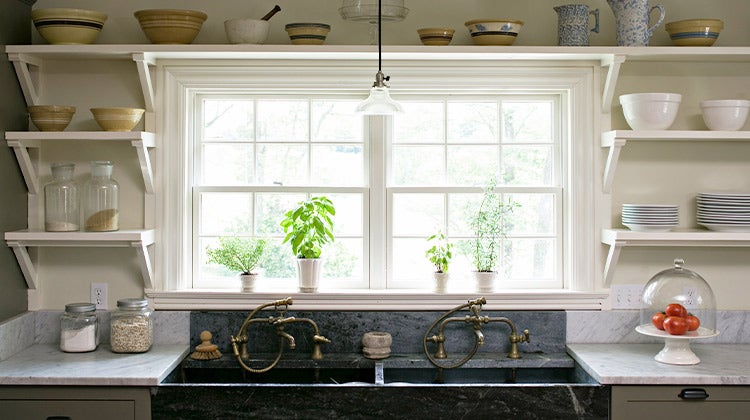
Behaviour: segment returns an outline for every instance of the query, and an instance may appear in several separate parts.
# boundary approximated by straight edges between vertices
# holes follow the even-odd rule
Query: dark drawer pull
[[[678,395],[679,398],[687,400],[703,400],[709,397],[708,393],[704,389],[698,388],[688,388],[682,390]]]
[[[72,420],[71,417],[67,416],[51,416],[46,419],[47,420]]]

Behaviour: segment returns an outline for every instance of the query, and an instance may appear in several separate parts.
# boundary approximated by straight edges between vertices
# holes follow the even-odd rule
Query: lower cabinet
[[[750,386],[658,386],[611,386],[611,420],[625,419],[629,420],[668,419],[737,419],[746,418],[750,412]]]
[[[0,390],[0,418],[11,420],[44,420],[48,419],[63,420],[151,420],[150,393],[148,388],[126,387],[36,386],[2,386]]]

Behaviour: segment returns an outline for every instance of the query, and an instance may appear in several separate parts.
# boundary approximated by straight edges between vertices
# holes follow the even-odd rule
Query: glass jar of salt
[[[115,231],[119,229],[119,214],[118,205],[119,185],[117,181],[112,178],[113,166],[112,162],[108,161],[91,161],[91,178],[85,182],[83,190],[84,222],[86,231]]]
[[[99,342],[98,320],[94,303],[71,303],[65,305],[65,312],[61,315],[60,344],[60,349],[65,352],[88,352],[96,350]]]
[[[74,178],[74,172],[75,166],[73,163],[61,162],[51,163],[51,171],[53,180],[44,186],[45,198],[45,230],[51,232],[58,232],[79,231],[79,206],[78,188]]]

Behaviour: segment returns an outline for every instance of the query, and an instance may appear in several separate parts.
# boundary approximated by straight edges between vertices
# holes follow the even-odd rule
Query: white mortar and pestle
[[[224,24],[226,34],[229,42],[233,44],[262,44],[265,42],[269,32],[269,19],[282,9],[277,4],[273,9],[260,19],[242,18],[225,20]]]

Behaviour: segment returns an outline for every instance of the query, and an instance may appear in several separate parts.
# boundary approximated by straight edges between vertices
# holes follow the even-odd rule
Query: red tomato
[[[652,317],[652,322],[655,327],[660,330],[664,330],[664,328],[663,324],[666,317],[666,314],[663,312],[656,312]]]
[[[691,314],[688,314],[687,318],[686,318],[688,326],[688,331],[694,331],[698,329],[700,325],[700,321],[699,318]]]
[[[687,311],[685,307],[678,303],[671,303],[667,305],[665,312],[667,316],[675,316],[685,318],[687,315]]]
[[[683,335],[687,332],[688,328],[688,323],[686,319],[682,317],[676,316],[667,316],[664,322],[664,329],[671,335]]]

